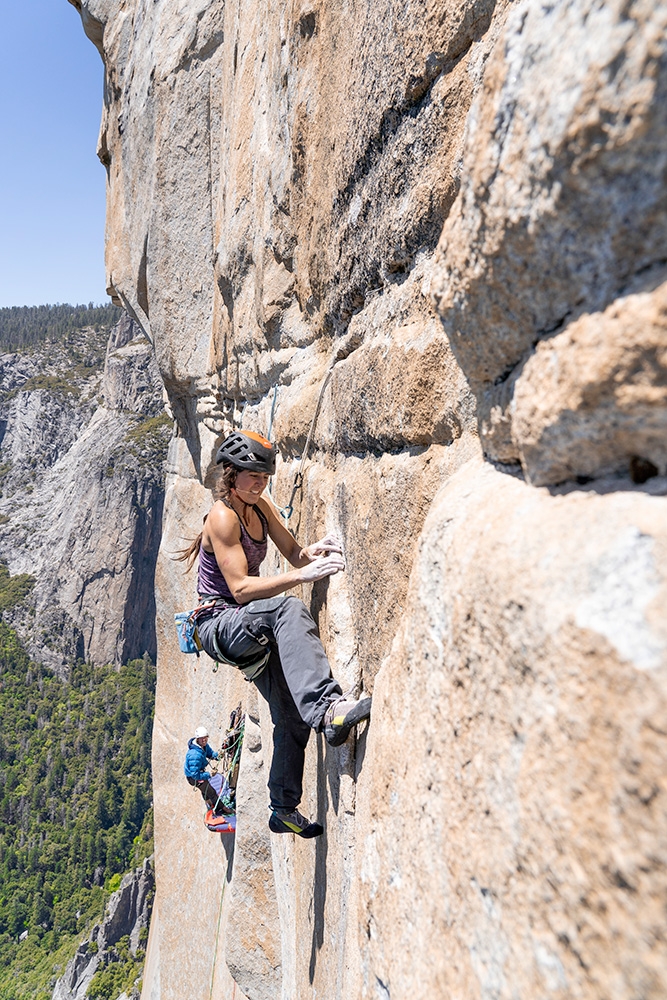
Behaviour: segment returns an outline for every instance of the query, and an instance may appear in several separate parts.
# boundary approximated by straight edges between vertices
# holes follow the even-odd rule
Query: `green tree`
[[[109,303],[99,306],[90,303],[86,305],[74,305],[62,304],[34,306],[7,307],[0,309],[0,351],[6,352],[31,347],[49,340],[67,342],[68,338],[85,328],[109,329],[118,321],[123,311]]]
[[[2,738],[0,769],[0,991],[16,982],[24,984],[19,998],[49,998],[48,980],[52,974],[49,958],[52,948],[73,948],[86,921],[99,916],[105,899],[102,884],[142,860],[152,849],[151,775],[149,754],[155,679],[154,666],[142,658],[119,668],[73,664],[69,683],[62,681],[45,668],[30,661],[13,631],[0,620],[0,731]],[[24,929],[31,931],[27,940],[17,942]]]

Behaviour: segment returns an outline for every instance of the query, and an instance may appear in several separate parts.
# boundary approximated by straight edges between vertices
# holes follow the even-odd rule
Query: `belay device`
[[[240,705],[230,715],[230,721],[220,752],[218,773],[213,773],[209,782],[219,796],[214,806],[207,811],[204,823],[211,832],[222,833],[233,833],[236,828],[236,790],[244,731],[245,718]]]

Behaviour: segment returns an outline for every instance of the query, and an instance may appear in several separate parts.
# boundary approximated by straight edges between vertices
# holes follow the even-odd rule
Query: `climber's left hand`
[[[334,533],[329,533],[317,542],[305,547],[301,551],[301,555],[311,561],[323,555],[336,554],[343,554],[342,541]]]

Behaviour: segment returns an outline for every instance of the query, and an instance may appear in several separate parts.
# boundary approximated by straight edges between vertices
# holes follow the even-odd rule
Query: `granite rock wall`
[[[4,473],[0,485],[0,555],[12,573],[30,573],[36,580],[28,599],[6,614],[32,656],[64,676],[76,657],[96,663],[121,663],[146,653],[156,656],[154,597],[151,584],[160,541],[166,449],[173,425],[164,413],[161,382],[151,347],[138,326],[126,316],[109,333],[88,329],[69,337],[69,342],[41,344],[29,350],[0,355],[0,465]]]
[[[661,998],[667,985],[664,933],[667,536],[665,253],[665,5],[645,2],[441,0],[338,4],[281,0],[270,8],[244,0],[72,0],[105,63],[105,94],[98,153],[108,175],[107,260],[110,290],[150,336],[178,430],[170,451],[162,547],[156,574],[158,681],[154,748],[157,893],[143,993],[152,1000],[224,994],[303,1000],[324,995],[360,997]],[[238,676],[178,654],[171,615],[195,603],[194,581],[172,557],[197,533],[209,504],[210,461],[222,437],[235,425],[272,434],[281,452],[271,494],[305,543],[332,529],[344,539],[347,573],[303,590],[340,683],[375,694],[372,724],[340,750],[311,738],[302,808],[325,823],[325,836],[309,843],[268,834],[264,784],[272,731],[265,707]],[[251,717],[241,768],[239,823],[234,845],[203,829],[200,803],[181,777],[186,740],[201,721],[220,734],[239,699]],[[206,934],[183,941],[182,927],[199,925],[205,912]],[[302,484],[296,480],[312,425]]]

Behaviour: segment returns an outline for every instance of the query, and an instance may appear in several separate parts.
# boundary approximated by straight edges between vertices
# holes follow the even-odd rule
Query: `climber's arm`
[[[269,534],[279,550],[292,566],[302,568],[310,564],[319,557],[333,554],[342,555],[342,546],[340,540],[331,533],[317,542],[305,547],[301,547],[296,539],[279,521],[270,503],[263,498],[258,505],[267,519]]]
[[[311,582],[345,569],[341,555],[334,554],[311,561],[306,559],[302,565],[290,571],[270,577],[249,576],[247,561],[241,542],[240,530],[236,514],[222,505],[214,506],[208,517],[203,541],[205,546],[209,543],[213,550],[220,570],[235,600],[241,604],[277,596],[305,582]]]

